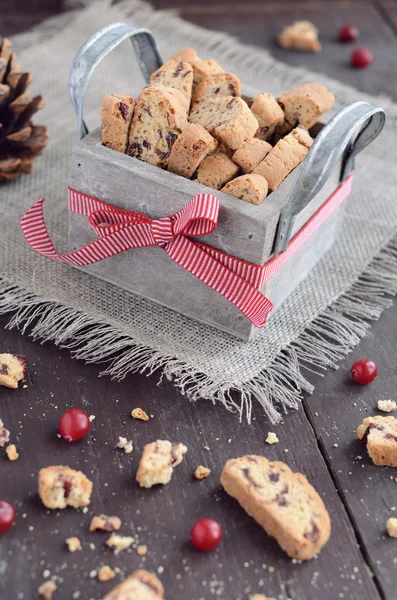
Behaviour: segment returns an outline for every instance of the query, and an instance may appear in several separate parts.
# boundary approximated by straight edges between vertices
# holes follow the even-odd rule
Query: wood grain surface
[[[377,399],[396,398],[396,357],[397,309],[395,304],[372,328],[372,337],[364,340],[335,372],[327,372],[325,376],[309,375],[317,389],[300,410],[287,416],[278,427],[269,427],[258,409],[252,426],[239,423],[237,417],[205,401],[192,405],[166,380],[157,386],[159,375],[130,375],[121,383],[98,377],[100,366],[81,364],[50,344],[39,345],[16,331],[6,331],[7,316],[0,318],[0,352],[15,352],[26,355],[30,373],[25,385],[17,390],[0,389],[0,414],[20,452],[19,461],[11,463],[0,452],[0,494],[15,504],[18,517],[16,526],[0,539],[0,600],[34,599],[47,570],[59,585],[53,600],[101,599],[114,583],[99,583],[92,572],[104,563],[121,568],[116,581],[141,566],[160,573],[168,600],[248,600],[250,594],[262,592],[279,600],[397,599],[397,542],[385,535],[386,518],[397,514],[397,470],[373,466],[355,433],[357,425],[369,414],[376,414]],[[246,4],[221,0],[192,3],[155,0],[156,7],[175,6],[185,18],[206,27],[228,31],[248,43],[258,44],[289,64],[302,64],[374,94],[382,92],[397,98],[396,60],[397,3],[391,2],[264,2],[253,0]],[[250,452],[285,461],[294,469],[305,473],[324,499],[332,518],[332,536],[318,558],[308,563],[294,564],[219,486],[219,474],[226,459]],[[48,464],[65,464],[83,470],[94,482],[93,501],[87,513],[71,510],[48,512],[37,497],[37,471]],[[156,438],[183,441],[190,449],[167,487],[141,490],[133,480],[143,445]],[[300,55],[279,50],[273,43],[278,29],[295,18],[310,18],[319,26],[324,50],[320,55]],[[123,521],[122,534],[132,535],[149,550],[145,557],[138,557],[135,548],[116,557],[103,547],[107,534],[88,532],[90,517],[101,512],[118,515]],[[51,15],[63,9],[61,1],[13,2],[0,17],[0,32],[10,36],[42,19],[39,8]],[[57,438],[57,421],[65,408],[79,406],[96,416],[89,438],[72,445]],[[368,70],[353,71],[347,63],[350,48],[334,41],[338,27],[350,21],[361,28],[361,45],[367,45],[375,52],[375,62]],[[224,539],[218,550],[209,554],[196,552],[189,544],[189,530],[196,519],[205,516],[217,518],[224,526]],[[380,377],[367,388],[352,384],[348,374],[352,361],[364,355],[378,361]],[[83,551],[70,555],[63,540],[75,534],[83,541]],[[129,456],[114,447],[120,434],[133,440],[134,452]],[[134,421],[128,414],[138,405],[154,416],[146,423]],[[207,481],[195,481],[191,474],[199,463],[213,469]],[[269,447],[263,442],[269,430],[276,431],[281,443]]]

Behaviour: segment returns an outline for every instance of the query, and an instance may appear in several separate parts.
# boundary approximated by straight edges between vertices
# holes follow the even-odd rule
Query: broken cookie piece
[[[131,413],[131,417],[137,420],[147,421],[149,420],[149,416],[147,414],[143,409],[139,408],[134,408]]]
[[[90,532],[94,532],[98,530],[109,532],[118,531],[122,525],[120,518],[116,516],[109,516],[102,514],[101,515],[93,517],[90,524],[89,529]]]
[[[181,443],[173,444],[167,440],[158,440],[148,444],[144,448],[136,476],[137,481],[141,487],[149,488],[157,484],[167,484],[170,480],[174,469],[182,460],[184,455],[187,451],[187,447]]]
[[[80,471],[73,470],[67,466],[49,466],[40,470],[38,480],[38,488],[40,499],[47,508],[52,509],[63,509],[69,506],[75,508],[79,508],[89,505],[93,486],[92,482]]]
[[[23,356],[17,355],[4,353],[6,354],[0,354],[0,385],[14,389],[18,388],[18,384],[26,375],[26,362]]]
[[[106,582],[115,578],[116,574],[114,570],[109,567],[109,566],[106,565],[101,567],[100,568],[97,575],[100,582]]]
[[[65,540],[65,542],[67,546],[69,551],[72,553],[82,550],[82,546],[80,540],[76,537],[71,537]]]
[[[164,593],[163,587],[159,579],[154,575],[144,570],[139,570],[134,572],[122,583],[115,588],[104,597],[103,600],[162,600]]]
[[[201,465],[199,465],[194,472],[193,475],[195,479],[200,480],[207,478],[210,474],[211,473],[211,469]]]
[[[319,52],[321,49],[321,45],[318,39],[318,29],[314,24],[308,21],[296,21],[284,28],[278,36],[278,42],[281,48],[301,51],[314,52]]]
[[[133,537],[127,536],[121,536],[113,533],[106,542],[106,545],[113,550],[115,555],[117,555],[124,550],[129,548],[133,544],[135,540]]]
[[[53,593],[57,590],[57,586],[55,582],[50,580],[51,581],[46,581],[42,584],[39,587],[37,591],[39,595],[45,599],[46,600],[51,600],[53,596]]]
[[[15,445],[14,444],[10,444],[6,449],[6,453],[8,458],[11,462],[16,461],[19,457],[19,453],[18,453]]]
[[[332,107],[335,101],[334,94],[324,86],[316,83],[307,83],[296,87],[285,92],[277,99],[284,112],[286,125],[292,128],[299,124],[308,129],[314,125],[324,113]]]
[[[0,418],[0,447],[2,447],[7,443],[9,442],[10,436],[10,431],[6,429],[4,425],[2,420]]]
[[[389,536],[395,538],[397,538],[397,518],[389,518],[387,522],[387,531]]]
[[[382,466],[397,467],[397,419],[392,416],[385,417],[383,416],[372,416],[364,419],[362,424],[358,427],[357,432],[358,436],[362,443],[367,446],[368,453],[374,464],[378,466]]]
[[[133,445],[131,440],[127,440],[127,438],[121,436],[120,435],[118,439],[117,446],[118,448],[123,449],[126,454],[130,454],[133,450]]]

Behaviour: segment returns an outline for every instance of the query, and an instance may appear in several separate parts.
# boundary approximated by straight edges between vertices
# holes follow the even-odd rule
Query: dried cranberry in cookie
[[[101,115],[102,125],[102,140],[103,144],[117,151],[125,153],[127,149],[128,138],[134,109],[135,101],[131,97],[115,94],[104,96],[102,103]]]
[[[358,436],[362,443],[367,446],[368,453],[374,464],[378,466],[382,466],[397,467],[397,419],[392,416],[372,416],[364,419],[362,424],[358,427],[357,432]]]
[[[165,88],[147,87],[141,93],[137,100],[130,132],[128,154],[138,159],[162,168],[167,168],[170,154],[175,141],[188,125],[187,112],[187,102],[182,93],[175,89]]]
[[[258,123],[258,128],[255,137],[266,141],[271,139],[277,127],[281,126],[284,121],[284,112],[272,94],[268,93],[259,93],[249,104],[250,108]]]
[[[221,191],[225,193],[255,205],[259,205],[266,198],[268,191],[268,184],[266,180],[263,176],[252,173],[235,178],[224,186]]]
[[[245,173],[251,173],[272,149],[272,145],[256,137],[248,140],[233,154],[232,159],[241,169]]]
[[[277,99],[285,115],[285,120],[291,128],[301,124],[308,129],[314,125],[324,113],[330,109],[333,105],[335,100],[333,93],[324,86],[316,83],[303,84],[284,93]]]
[[[281,47],[285,49],[289,49],[301,51],[318,52],[321,50],[321,45],[318,39],[318,29],[314,24],[308,21],[295,21],[292,25],[285,27],[278,36],[278,42]]]
[[[169,60],[150,76],[150,85],[156,87],[161,87],[177,89],[185,96],[189,104],[191,100],[193,80],[193,70],[190,64],[181,60]]]
[[[162,600],[164,595],[163,587],[159,579],[154,575],[144,570],[138,570],[133,573],[124,581],[106,595],[102,600]]]
[[[228,494],[237,500],[244,510],[258,522],[269,535],[275,538],[281,547],[290,557],[305,560],[313,558],[329,539],[331,527],[329,515],[320,496],[309,483],[304,475],[292,472],[288,466],[281,462],[270,462],[264,457],[251,455],[227,461],[221,475],[221,483]]]
[[[159,440],[145,445],[136,476],[136,480],[142,487],[149,488],[157,484],[167,484],[170,480],[174,469],[182,460],[184,455],[187,451],[187,447],[181,443],[173,444],[167,440]]]
[[[238,174],[239,168],[229,157],[222,153],[217,153],[204,159],[200,165],[197,174],[197,181],[202,184],[215,189],[219,190],[229,181]]]
[[[236,97],[237,96],[241,96],[241,84],[239,79],[234,73],[221,72],[205,77],[197,86],[191,102],[195,103],[210,98],[214,98],[228,96]]]
[[[26,362],[23,356],[17,355],[4,353],[6,354],[0,354],[0,385],[15,389],[18,387],[18,383],[26,376]]]
[[[39,495],[44,505],[50,509],[63,509],[69,506],[76,508],[84,507],[90,504],[90,500],[93,484],[81,471],[77,471],[65,466],[50,466],[39,470],[38,487]]]
[[[169,159],[168,170],[184,177],[191,178],[206,155],[215,150],[217,142],[203,126],[190,123],[173,145]]]

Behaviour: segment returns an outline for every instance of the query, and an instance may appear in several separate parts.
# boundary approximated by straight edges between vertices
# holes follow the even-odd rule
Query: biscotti
[[[199,60],[199,58],[195,49],[191,48],[184,48],[180,50],[177,53],[171,57],[171,60],[179,61],[183,61],[189,63],[195,62]]]
[[[313,23],[306,21],[295,21],[292,25],[285,27],[278,36],[278,42],[281,47],[285,49],[289,49],[301,51],[318,52],[321,50],[321,45],[318,39],[318,30]]]
[[[0,354],[0,386],[3,386],[15,389],[18,387],[18,383],[26,376],[26,361],[22,356],[18,355],[5,353],[6,354]]]
[[[200,125],[190,123],[173,145],[169,159],[168,170],[184,177],[191,178],[206,155],[214,151],[218,143],[205,128]]]
[[[265,457],[252,455],[230,460],[226,463],[221,475],[221,483],[228,494],[235,498],[248,514],[254,518],[265,530],[267,534],[275,538],[283,550],[292,558],[307,560],[315,556],[329,539],[331,528],[329,515],[320,496],[301,473],[293,473],[288,466],[281,462],[269,462]]]
[[[209,98],[213,98],[230,96],[234,97],[241,96],[241,84],[239,79],[235,74],[226,72],[221,72],[210,76],[205,77],[196,88],[192,100],[192,104],[205,100]]]
[[[102,101],[101,119],[102,123],[102,140],[103,144],[117,151],[125,153],[127,149],[130,128],[134,110],[135,101],[131,97],[117,94],[112,94],[104,97]]]
[[[72,469],[67,466],[49,466],[40,470],[38,480],[38,488],[40,499],[47,508],[52,509],[63,509],[69,506],[75,508],[79,508],[89,505],[93,484],[81,471],[77,471]]]
[[[267,180],[270,190],[274,190],[303,159],[308,154],[307,139],[304,138],[306,144],[300,143],[303,138],[303,133],[295,130],[277,142],[272,150],[258,166],[254,169],[254,173],[260,174]]]
[[[173,444],[167,440],[159,440],[145,445],[136,476],[136,481],[143,487],[148,488],[158,484],[167,484],[170,480],[174,469],[182,460],[184,455],[187,451],[187,447],[181,443]]]
[[[138,570],[134,572],[124,581],[106,595],[102,600],[162,600],[164,595],[164,589],[159,579],[154,575],[145,570]]]
[[[374,464],[378,466],[382,466],[397,467],[397,419],[392,416],[372,416],[364,419],[362,424],[357,428],[357,433],[362,443],[366,445],[368,453]]]
[[[186,98],[178,90],[167,88],[146,87],[141,93],[136,104],[130,132],[128,154],[134,157],[159,167],[166,168],[173,145],[175,141],[188,125],[186,105]]]
[[[255,205],[259,205],[266,198],[268,191],[268,184],[266,180],[263,176],[252,173],[237,177],[224,186],[221,191]]]
[[[224,72],[224,70],[215,60],[211,59],[199,59],[191,63],[193,68],[193,89],[195,93],[197,86],[207,77],[219,73]]]
[[[161,87],[177,89],[184,95],[187,100],[189,105],[191,100],[193,80],[193,70],[190,64],[181,60],[169,60],[150,76],[150,85],[156,87]]]
[[[284,121],[284,112],[272,94],[268,93],[261,93],[256,96],[249,103],[250,108],[258,123],[258,128],[255,136],[266,141],[271,139],[276,129],[282,125]]]
[[[239,168],[229,157],[222,153],[218,153],[204,159],[200,165],[197,174],[197,181],[202,184],[217,190],[219,190],[234,177],[238,174]]]
[[[226,144],[233,149],[238,149],[248,139],[254,136],[258,127],[258,122],[242,98],[241,97],[229,97],[210,99],[195,104],[190,114],[190,118],[191,122],[199,124],[204,127],[218,139]]]
[[[278,99],[280,105],[284,112],[285,120],[290,127],[295,127],[298,123],[309,129],[314,125],[323,114],[333,106],[335,100],[334,96],[325,86],[314,83],[310,83],[301,85],[282,94]]]
[[[245,173],[251,173],[272,149],[271,144],[257,138],[252,138],[248,140],[233,154],[232,159],[241,169]]]

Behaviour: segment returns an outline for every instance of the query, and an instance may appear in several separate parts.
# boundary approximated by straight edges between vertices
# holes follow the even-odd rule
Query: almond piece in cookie
[[[19,355],[4,353],[6,354],[0,354],[0,385],[14,389],[18,388],[18,384],[26,375],[27,370],[25,358]]]
[[[266,197],[268,192],[268,184],[266,180],[263,176],[252,173],[235,178],[224,186],[221,191],[225,193],[255,205],[261,204]]]
[[[271,144],[255,137],[248,140],[233,154],[232,159],[241,169],[245,173],[251,173],[272,149]]]
[[[204,158],[217,147],[217,142],[205,128],[200,125],[190,123],[173,145],[169,159],[168,170],[172,172],[187,178],[191,178]]]
[[[157,484],[167,484],[170,480],[174,469],[182,460],[184,455],[187,451],[187,447],[181,443],[173,444],[167,440],[159,440],[145,445],[136,476],[137,481],[141,487],[149,488]]]
[[[256,96],[248,103],[253,114],[257,120],[259,126],[255,135],[255,137],[266,141],[271,139],[276,129],[281,126],[284,121],[284,112],[272,94],[268,93],[261,93]]]
[[[90,524],[89,529],[90,532],[94,532],[98,530],[109,532],[118,531],[121,527],[122,522],[119,517],[115,516],[108,516],[102,513],[101,515],[93,517]]]
[[[297,165],[304,159],[307,154],[311,139],[308,133],[297,128],[278,141],[272,150],[258,166],[254,169],[254,173],[261,175],[266,178],[270,190],[276,189],[280,184]]]
[[[357,432],[358,436],[362,443],[367,446],[368,453],[374,464],[378,466],[382,466],[397,467],[397,419],[392,416],[372,416],[364,419],[362,424],[358,427]]]
[[[167,168],[170,154],[175,141],[188,125],[187,114],[187,102],[185,96],[177,90],[169,88],[146,87],[141,93],[136,103],[132,124],[130,129],[128,155],[162,168]]]
[[[177,89],[185,96],[190,106],[190,103],[192,94],[193,76],[193,70],[190,64],[181,60],[170,60],[162,65],[159,69],[152,74],[150,78],[150,85],[154,87],[161,87]]]
[[[241,84],[239,79],[235,74],[226,72],[221,72],[205,77],[196,87],[192,102],[195,103],[211,98],[223,97],[230,96],[234,97],[241,96]]]
[[[49,466],[40,470],[38,480],[38,489],[41,500],[46,507],[50,509],[63,509],[69,506],[76,508],[83,507],[89,505],[93,486],[92,482],[80,471],[73,470],[67,466]]]
[[[308,129],[314,125],[324,113],[330,109],[333,105],[335,100],[333,93],[324,86],[316,83],[303,84],[284,93],[277,99],[284,112],[286,123],[292,128],[300,124]]]
[[[238,174],[239,168],[229,157],[222,153],[218,153],[208,157],[203,160],[198,169],[197,178],[198,182],[209,187],[219,190],[229,181]]]
[[[180,50],[177,53],[171,57],[171,60],[179,61],[183,61],[189,63],[197,62],[199,60],[199,56],[197,54],[196,50],[192,48],[184,48]]]
[[[159,579],[154,575],[144,570],[138,570],[133,573],[123,582],[106,595],[102,600],[162,600],[164,595],[163,587]]]
[[[318,29],[314,24],[308,21],[295,21],[292,25],[285,27],[278,36],[278,42],[281,47],[285,49],[289,49],[301,51],[318,52],[321,50],[321,45],[318,39]]]
[[[221,483],[228,494],[237,500],[244,510],[262,526],[268,535],[275,538],[283,550],[292,558],[307,560],[313,558],[329,539],[331,528],[329,515],[320,496],[309,483],[304,475],[292,472],[288,466],[281,462],[269,462],[265,457],[252,455],[230,460],[226,463],[221,475]]]
[[[104,96],[102,103],[101,115],[102,127],[102,140],[103,144],[119,152],[125,153],[127,148],[129,133],[134,110],[135,101],[131,97],[115,94]]]
[[[191,122],[199,124],[204,127],[218,139],[231,148],[236,150],[241,147],[246,140],[252,138],[255,134],[258,128],[258,123],[256,119],[246,103],[242,98],[229,96],[224,98],[209,99],[195,104],[190,114],[190,118]]]

